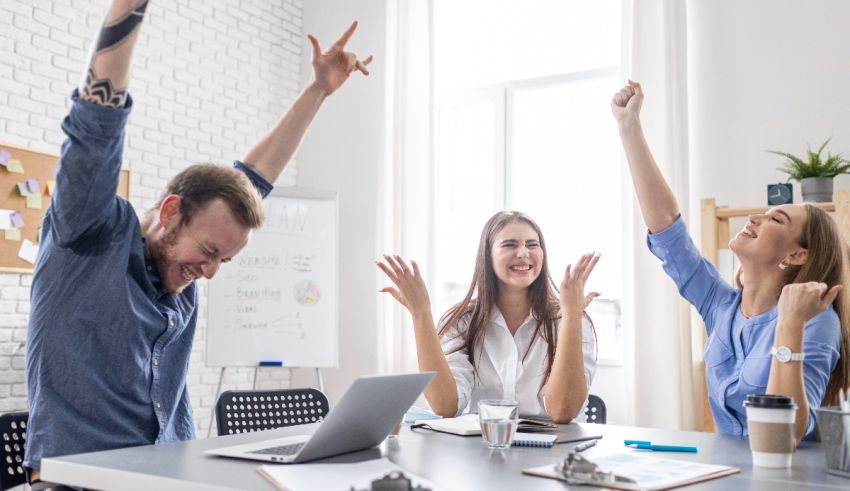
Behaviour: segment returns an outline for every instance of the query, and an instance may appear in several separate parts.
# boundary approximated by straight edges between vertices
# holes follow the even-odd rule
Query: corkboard
[[[0,272],[32,273],[34,265],[20,258],[18,254],[25,239],[37,244],[39,229],[44,215],[50,203],[50,195],[48,191],[48,180],[53,182],[58,155],[7,144],[0,142],[0,151],[5,151],[11,154],[10,160],[20,160],[24,173],[9,172],[8,167],[0,167],[0,209],[19,211],[25,224],[20,230],[20,240],[7,240],[5,230],[0,230]],[[27,198],[23,197],[18,188],[18,182],[26,182],[29,177],[38,181],[42,202],[41,209],[27,208]],[[130,193],[129,169],[121,169],[117,194],[127,199]]]

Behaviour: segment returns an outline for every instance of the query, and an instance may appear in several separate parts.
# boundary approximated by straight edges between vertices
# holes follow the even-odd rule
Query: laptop
[[[300,463],[374,447],[384,440],[435,376],[435,371],[409,374],[361,377],[355,380],[338,403],[328,414],[312,435],[298,435],[208,450],[203,453],[212,455],[280,463]]]

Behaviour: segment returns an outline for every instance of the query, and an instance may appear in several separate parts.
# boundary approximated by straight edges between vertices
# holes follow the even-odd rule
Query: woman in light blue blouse
[[[847,360],[850,348],[850,295],[841,289],[846,280],[847,267],[843,244],[833,220],[822,210],[809,204],[776,206],[763,214],[749,216],[746,225],[728,244],[742,263],[734,287],[725,282],[711,263],[703,258],[688,234],[675,198],[654,161],[642,131],[639,114],[644,97],[640,85],[630,81],[612,100],[611,107],[618,125],[643,217],[649,230],[647,242],[652,253],[662,260],[664,270],[674,281],[683,297],[696,307],[705,323],[709,338],[704,352],[709,402],[719,431],[726,434],[748,435],[746,414],[742,403],[747,394],[779,394],[793,397],[798,405],[795,430],[798,440],[815,431],[815,407],[836,404],[839,389],[847,386],[850,375]]]

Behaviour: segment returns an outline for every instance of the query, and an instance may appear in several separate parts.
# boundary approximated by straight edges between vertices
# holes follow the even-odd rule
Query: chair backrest
[[[320,391],[312,388],[300,389],[226,391],[220,396],[216,405],[216,418],[218,435],[225,435],[252,432],[302,424],[319,422],[327,415],[329,408],[327,397]]]
[[[0,490],[5,490],[26,483],[26,475],[23,468],[24,450],[28,417],[28,412],[19,412],[15,413],[8,413],[0,415],[0,437],[2,441],[0,445]]]
[[[590,423],[605,424],[607,420],[607,413],[604,401],[599,397],[590,393],[588,396],[588,403],[585,412],[586,418],[586,422]]]

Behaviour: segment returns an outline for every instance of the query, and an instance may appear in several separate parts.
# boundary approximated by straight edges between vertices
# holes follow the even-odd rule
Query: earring
[[[785,270],[787,269],[788,265],[783,259],[778,265],[779,268],[784,271]]]

